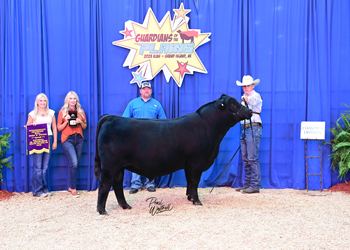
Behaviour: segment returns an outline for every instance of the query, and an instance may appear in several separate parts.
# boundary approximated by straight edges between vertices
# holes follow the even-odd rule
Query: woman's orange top
[[[62,130],[61,139],[61,143],[65,142],[70,135],[76,134],[80,134],[84,140],[81,124],[77,124],[79,125],[76,127],[70,127],[67,123],[67,126]],[[61,109],[59,112],[57,124],[63,124],[66,120],[67,119],[63,118],[63,113]],[[78,112],[78,118],[84,122],[84,123],[88,122],[86,120],[86,116],[84,110],[80,109],[83,111],[84,117],[84,119]]]

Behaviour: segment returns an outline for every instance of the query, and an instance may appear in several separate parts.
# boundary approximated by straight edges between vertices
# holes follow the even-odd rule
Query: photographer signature
[[[149,214],[150,212],[153,217],[156,213],[157,214],[167,211],[170,211],[174,208],[170,205],[172,204],[165,205],[167,206],[164,205],[162,200],[158,202],[156,197],[151,197],[145,200],[147,201],[145,202],[149,201],[149,208],[150,206]]]

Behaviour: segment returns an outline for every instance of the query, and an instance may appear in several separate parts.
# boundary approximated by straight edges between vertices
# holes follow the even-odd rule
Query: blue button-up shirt
[[[124,117],[133,118],[139,118],[160,119],[167,119],[163,108],[161,104],[156,100],[152,98],[145,102],[141,97],[138,97],[129,102],[122,116]]]

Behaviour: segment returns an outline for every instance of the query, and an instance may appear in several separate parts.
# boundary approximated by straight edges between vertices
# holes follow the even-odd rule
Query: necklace
[[[41,115],[44,116],[43,112]]]

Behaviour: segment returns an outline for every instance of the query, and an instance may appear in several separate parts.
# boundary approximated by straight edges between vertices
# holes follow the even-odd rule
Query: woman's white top
[[[41,116],[37,114],[35,122],[34,119],[34,111],[32,111],[28,114],[33,118],[34,123],[39,124],[47,124],[47,127],[48,135],[52,135],[51,125],[52,123],[52,118],[54,115],[55,111],[50,109],[49,110],[49,114],[45,116]]]

